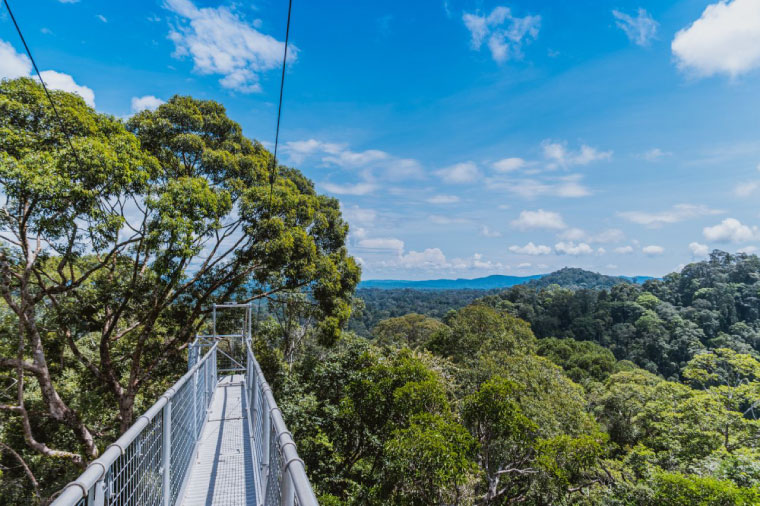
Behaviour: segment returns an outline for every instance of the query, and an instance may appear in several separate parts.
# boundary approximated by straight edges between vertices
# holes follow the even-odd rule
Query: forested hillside
[[[760,258],[715,251],[708,261],[691,264],[678,273],[640,285],[622,283],[600,290],[521,286],[486,296],[437,318],[416,313],[384,319],[373,327],[371,341],[346,335],[332,350],[305,343],[302,354],[289,366],[272,357],[270,373],[282,379],[278,389],[315,481],[319,483],[324,504],[464,504],[747,505],[760,503],[760,464],[758,407],[760,403],[759,318]],[[414,294],[406,293],[411,308]]]
[[[566,267],[559,270],[528,282],[527,284],[535,288],[544,288],[553,285],[558,285],[562,287],[575,290],[583,288],[588,289],[608,289],[618,284],[631,282],[631,280],[622,277],[605,275],[578,268],[572,268]]]

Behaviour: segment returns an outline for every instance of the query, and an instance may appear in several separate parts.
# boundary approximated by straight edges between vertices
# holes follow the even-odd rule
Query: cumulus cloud
[[[71,75],[51,70],[41,71],[41,76],[47,87],[51,89],[65,91],[79,95],[89,107],[95,107],[95,96],[93,90],[89,87],[77,84]]]
[[[413,159],[396,157],[387,152],[376,149],[370,149],[362,151],[355,151],[349,148],[346,144],[325,142],[314,139],[290,141],[283,146],[283,151],[292,163],[298,165],[308,161],[314,161],[322,166],[331,167],[336,167],[346,170],[363,170],[370,175],[389,180],[419,179],[424,176],[424,172],[419,162]]]
[[[11,44],[0,39],[0,79],[13,79],[21,77],[31,77],[32,70],[32,64],[27,56],[17,52]],[[46,86],[50,89],[64,91],[77,94],[91,107],[95,107],[95,96],[93,90],[88,87],[77,84],[71,75],[51,70],[46,70],[41,72],[42,78]]]
[[[386,250],[395,251],[400,254],[404,249],[404,242],[395,238],[366,238],[359,241],[357,245],[360,248],[372,250]]]
[[[594,253],[594,249],[586,243],[579,243],[577,244],[571,241],[567,242],[562,241],[558,243],[554,246],[555,251],[559,254],[563,254],[575,256],[590,255]]]
[[[444,182],[452,184],[463,183],[469,183],[474,181],[480,177],[480,172],[477,166],[474,162],[469,161],[455,164],[439,170],[435,172]]]
[[[490,51],[492,58],[499,63],[512,59],[522,59],[522,44],[537,39],[541,20],[540,16],[529,15],[521,18],[513,16],[509,8],[502,6],[496,6],[488,16],[464,12],[462,19],[471,36],[471,49],[478,51],[485,42]]]
[[[142,97],[132,97],[131,102],[131,109],[133,113],[136,113],[145,110],[152,110],[156,109],[160,105],[165,103],[165,101],[154,96],[151,95],[147,95]]]
[[[735,194],[740,197],[745,197],[749,196],[755,192],[760,186],[760,181],[748,181],[737,184],[734,189]]]
[[[567,227],[562,217],[559,213],[538,209],[540,210],[534,211],[523,210],[520,214],[519,217],[511,222],[512,226],[521,230],[532,229],[563,229]]]
[[[425,200],[429,203],[434,204],[440,204],[440,205],[457,203],[461,200],[458,196],[448,195],[435,195]]]
[[[350,195],[359,196],[368,194],[376,190],[377,186],[371,183],[339,184],[325,182],[320,185],[327,191],[339,195]]]
[[[552,253],[552,248],[548,246],[542,245],[536,245],[531,241],[524,246],[520,246],[514,245],[509,247],[509,251],[516,254],[528,255],[535,256],[543,255],[547,255]]]
[[[491,230],[488,226],[484,225],[481,225],[480,230],[480,234],[485,237],[500,237],[501,233],[497,231],[493,230]]]
[[[400,255],[398,261],[401,266],[408,268],[434,268],[447,267],[448,263],[444,254],[439,248],[428,248],[421,252],[413,251]]]
[[[630,41],[640,46],[647,46],[656,34],[658,24],[645,9],[639,7],[636,18],[630,15],[614,9],[612,13],[616,21],[617,27],[624,31]]]
[[[519,169],[525,166],[527,163],[524,159],[516,157],[511,157],[499,160],[493,163],[492,166],[497,172],[504,173],[511,172]]]
[[[760,66],[760,3],[756,0],[735,0],[731,1],[721,0],[706,7],[701,16],[689,26],[677,32],[671,44],[672,51],[676,58],[678,67],[699,77],[704,77],[720,74],[724,74],[735,77],[750,71]]]
[[[656,256],[661,255],[664,253],[664,249],[662,246],[656,245],[649,245],[642,248],[642,252],[647,255],[650,256]]]
[[[260,32],[229,9],[223,6],[216,8],[207,7],[199,8],[189,0],[165,0],[164,7],[177,14],[177,24],[170,30],[169,37],[175,44],[174,57],[181,58],[188,56],[192,58],[195,71],[203,75],[217,74],[223,76],[219,81],[223,87],[246,93],[261,91],[259,80],[262,73],[277,68],[281,65],[284,43]],[[299,50],[291,45],[288,51],[288,58],[291,63],[297,59]]]
[[[688,245],[693,257],[697,258],[706,257],[709,253],[709,249],[708,245],[703,244],[696,242],[692,242]]]
[[[680,204],[673,206],[670,210],[654,213],[642,211],[632,211],[617,213],[622,217],[634,223],[640,224],[652,228],[658,228],[666,224],[671,224],[702,216],[721,214],[724,211],[709,208],[703,205]]]
[[[633,253],[634,249],[632,246],[628,245],[626,246],[616,247],[613,251],[618,254],[629,254]]]
[[[10,43],[0,40],[0,78],[13,79],[21,77],[29,76],[32,70],[32,64],[27,56],[16,52],[14,48]]]
[[[742,224],[739,220],[732,218],[727,218],[717,225],[703,228],[703,236],[709,241],[720,242],[724,243],[731,242],[737,243],[750,241],[758,237],[758,231],[757,227],[752,227]]]
[[[587,165],[595,161],[610,160],[613,153],[612,151],[601,151],[593,147],[584,144],[577,150],[567,149],[567,142],[556,142],[548,140],[543,140],[542,145],[544,156],[550,163],[550,168],[561,167],[567,167],[579,165]]]

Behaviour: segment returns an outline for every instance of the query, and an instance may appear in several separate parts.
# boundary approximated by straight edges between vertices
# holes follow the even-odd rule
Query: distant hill
[[[359,283],[358,289],[377,289],[392,290],[401,289],[424,290],[490,290],[510,287],[523,284],[529,284],[539,289],[554,284],[571,289],[608,289],[614,285],[627,282],[640,284],[647,280],[655,278],[648,276],[610,276],[597,273],[578,268],[566,268],[547,274],[540,274],[528,276],[517,276],[495,275],[480,278],[468,279],[443,279],[416,281],[404,280],[367,280]]]
[[[418,281],[400,280],[369,280],[360,282],[358,288],[363,289],[377,288],[378,289],[403,289],[426,290],[454,290],[469,289],[486,290],[502,288],[506,288],[538,279],[545,275],[539,274],[530,276],[516,276],[494,275],[480,278],[470,279],[442,279]]]
[[[566,288],[574,290],[583,289],[608,289],[618,284],[625,283],[643,283],[645,280],[653,278],[645,276],[628,277],[620,276],[609,276],[578,268],[571,268],[567,267],[551,273],[541,276],[539,279],[531,280],[527,284],[538,289],[545,288],[553,284]]]

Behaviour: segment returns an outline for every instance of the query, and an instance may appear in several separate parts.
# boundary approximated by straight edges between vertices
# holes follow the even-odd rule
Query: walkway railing
[[[252,461],[244,464],[252,466],[258,504],[268,506],[319,506],[291,435],[287,429],[271,390],[252,351],[250,336],[244,327],[243,333],[233,336],[199,336],[188,350],[189,371],[176,383],[115,442],[74,481],[68,484],[52,506],[174,506],[180,500],[196,454],[197,446],[211,400],[223,369],[229,373],[245,373],[245,388],[253,450]],[[248,306],[245,318],[249,324],[252,311]]]
[[[210,401],[217,383],[217,348],[215,344],[210,350],[114,443],[108,446],[103,455],[91,463],[77,479],[67,485],[61,494],[54,502],[53,506],[167,506],[175,504],[183,487]]]
[[[299,457],[291,434],[287,429],[271,390],[252,351],[249,340],[246,344],[247,352],[246,377],[246,389],[252,412],[251,418],[255,460],[258,464],[259,486],[257,490],[261,491],[263,504],[268,505],[291,505],[296,504],[304,506],[318,505],[318,503],[306,474],[303,461]]]

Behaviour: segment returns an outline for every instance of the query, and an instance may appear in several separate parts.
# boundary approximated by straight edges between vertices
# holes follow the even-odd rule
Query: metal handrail
[[[306,473],[303,461],[299,458],[294,440],[286,426],[268,383],[252,351],[250,340],[247,340],[246,388],[249,396],[248,403],[252,410],[252,420],[254,424],[253,436],[260,435],[254,446],[254,454],[259,467],[259,489],[264,494],[263,505],[281,505],[318,506],[318,502]]]
[[[119,493],[129,494],[130,503],[141,504],[147,502],[139,499],[145,495],[151,498],[150,503],[168,505],[172,503],[182,485],[171,481],[172,445],[172,399],[192,380],[192,391],[183,390],[182,402],[190,406],[178,406],[174,409],[188,412],[183,421],[191,427],[179,427],[184,431],[180,436],[194,439],[186,443],[194,445],[200,433],[198,416],[206,411],[216,384],[216,354],[217,348],[216,343],[186,374],[171,387],[114,443],[109,446],[99,458],[90,463],[86,470],[74,481],[67,485],[51,506],[71,506],[104,504],[107,498]],[[125,485],[133,476],[122,478],[120,490],[113,490],[114,464],[128,453],[137,452],[141,458],[148,450],[141,448],[133,449],[134,444],[141,446],[148,436],[154,456],[151,467],[154,474],[160,473],[160,485],[157,480],[148,484],[136,483]],[[152,432],[160,431],[160,443],[157,443],[159,433],[146,435],[146,427]],[[140,481],[144,477],[137,477],[133,481]],[[141,486],[145,489],[135,493]],[[202,402],[197,402],[199,395]]]

